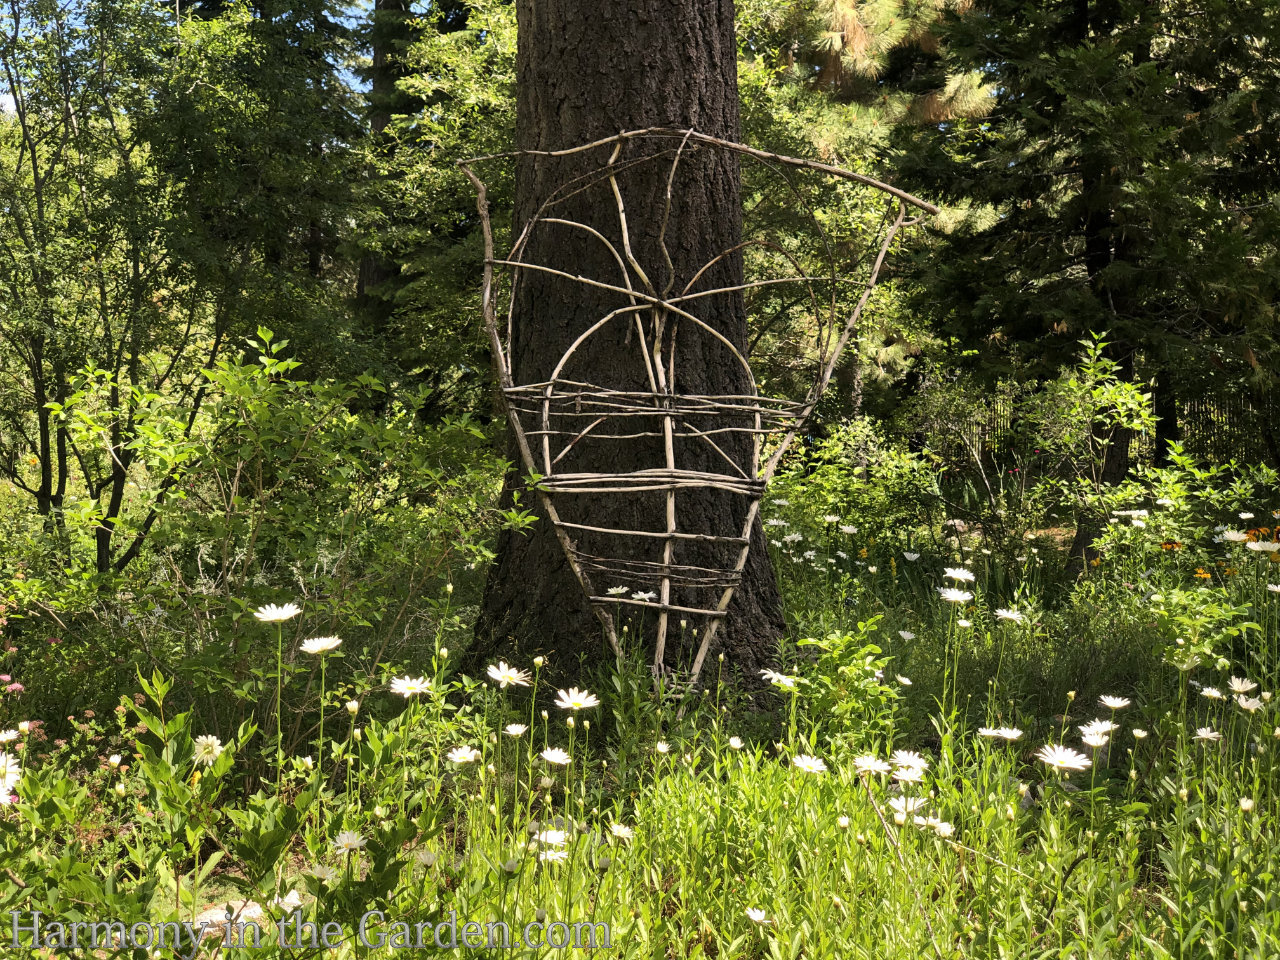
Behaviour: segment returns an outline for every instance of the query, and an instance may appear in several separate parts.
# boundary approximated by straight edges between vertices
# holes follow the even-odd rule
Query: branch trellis
[[[696,680],[743,576],[763,494],[790,445],[812,415],[859,324],[896,235],[938,208],[886,183],[836,166],[770,153],[689,130],[648,127],[559,151],[519,151],[469,159],[458,164],[475,187],[485,249],[482,311],[506,412],[525,472],[537,476],[536,493],[572,571],[597,616],[615,654],[621,655],[618,621],[621,610],[638,607],[657,611],[654,673],[662,672],[672,616],[701,618],[704,624],[689,679]],[[806,271],[798,257],[769,240],[745,240],[708,261],[680,290],[657,287],[632,250],[633,231],[618,177],[642,164],[670,161],[657,245],[671,274],[665,232],[675,202],[676,167],[693,150],[723,151],[764,165],[784,182],[801,207],[806,203],[793,178],[804,171],[870,188],[887,199],[873,258],[864,258],[861,291],[847,314],[837,313],[837,284],[848,282],[816,216],[807,214],[823,239],[829,275]],[[813,371],[807,392],[800,401],[761,395],[745,351],[693,312],[696,301],[789,284],[803,286],[812,307]],[[510,355],[517,288],[522,276],[536,271],[617,295],[623,304],[600,317],[573,339],[546,380],[534,383],[514,383]],[[560,186],[528,220],[506,256],[497,257],[486,184],[473,170],[479,163],[531,156],[562,157],[595,152],[608,155],[599,167]],[[614,322],[631,325],[648,389],[626,389],[573,376],[569,366],[593,336]],[[735,396],[681,393],[675,328],[687,323],[740,367],[750,391]],[[528,248],[533,230],[543,227],[584,233],[607,248],[618,268],[618,281],[579,275],[531,261]],[[648,468],[621,472],[577,472],[564,468],[563,459],[585,438],[661,441],[661,461]],[[567,520],[562,505],[581,495],[656,496],[663,509],[648,529],[625,529]],[[692,490],[714,490],[744,500],[743,521],[736,529],[708,533],[680,530],[677,506],[681,493]],[[715,264],[755,245],[787,264],[790,272],[711,289],[696,289]],[[557,216],[557,206],[593,184],[607,184],[616,205],[617,231],[613,240],[589,224]],[[717,469],[694,469],[680,464],[677,441],[704,444]],[[682,543],[716,551],[718,563],[685,563],[675,556]],[[724,449],[731,436],[749,441],[749,455],[736,458]],[[618,548],[604,553],[579,546],[584,534]],[[500,275],[509,283],[505,322],[500,318]],[[814,288],[828,281],[832,286],[831,304],[821,304]],[[640,141],[652,150],[638,157],[623,156],[629,144]],[[647,559],[626,554],[636,543],[653,544]],[[651,588],[629,593],[599,586],[614,582]],[[675,603],[673,590],[705,599]]]

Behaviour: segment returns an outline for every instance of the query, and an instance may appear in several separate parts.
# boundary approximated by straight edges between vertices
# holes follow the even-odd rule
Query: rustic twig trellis
[[[616,615],[624,607],[652,608],[658,613],[654,671],[662,672],[672,614],[706,618],[690,674],[696,680],[744,571],[763,493],[791,442],[812,414],[858,325],[896,234],[919,219],[908,219],[908,208],[936,214],[935,206],[878,180],[827,164],[773,154],[690,130],[651,128],[632,131],[560,151],[522,151],[463,160],[458,164],[475,187],[485,246],[482,310],[507,413],[525,471],[538,476],[537,494],[572,570],[597,615],[614,653],[621,653]],[[627,211],[619,185],[619,174],[641,164],[671,159],[657,243],[670,274],[671,262],[665,240],[678,164],[694,149],[724,151],[768,165],[794,190],[788,172],[807,171],[867,186],[891,199],[874,259],[869,264],[861,292],[848,315],[840,319],[834,289],[841,272],[833,254],[829,257],[833,295],[826,311],[812,295],[816,355],[814,379],[801,401],[761,396],[744,351],[692,312],[694,301],[781,284],[799,284],[812,290],[819,278],[804,270],[799,259],[769,241],[747,240],[717,255],[678,291],[657,288],[633,252]],[[621,296],[623,305],[599,318],[572,341],[546,381],[515,384],[509,355],[516,290],[523,274],[534,270]],[[574,178],[553,193],[524,225],[508,256],[497,257],[485,183],[472,168],[482,162],[526,156],[562,157],[606,150],[609,158],[592,173]],[[570,376],[567,369],[585,342],[615,321],[633,325],[649,389],[623,389]],[[689,395],[678,390],[674,327],[689,323],[740,365],[750,392],[739,395]],[[534,229],[543,225],[587,234],[607,247],[621,275],[618,283],[574,274],[529,260],[527,247]],[[666,509],[653,530],[611,528],[566,520],[557,504],[581,494],[648,495],[658,493]],[[651,468],[615,473],[571,472],[561,462],[586,437],[598,437],[607,424],[607,439],[662,441],[662,463]],[[702,533],[679,530],[677,504],[682,490],[716,490],[747,501],[743,524],[737,530]],[[755,245],[765,246],[790,264],[793,274],[711,289],[695,289],[712,266]],[[618,224],[617,244],[591,225],[555,216],[556,206],[593,183],[607,183],[615,201]],[[653,541],[651,559],[586,551],[578,545],[583,534],[612,543]],[[681,468],[676,443],[697,441],[716,453],[716,470]],[[716,565],[677,562],[676,552],[681,543],[722,550],[723,562]],[[500,322],[495,278],[498,270],[509,271],[511,287],[506,324]],[[599,589],[601,578],[654,588],[625,595]],[[726,437],[748,438],[750,453],[745,462],[725,452]],[[667,148],[623,159],[625,148],[635,140]],[[701,602],[674,603],[673,590],[709,596]],[[765,457],[765,438],[779,438]]]

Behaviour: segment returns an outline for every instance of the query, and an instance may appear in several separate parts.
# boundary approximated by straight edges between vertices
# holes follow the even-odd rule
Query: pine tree
[[[1071,355],[1082,335],[1105,331],[1125,375],[1155,381],[1163,440],[1176,435],[1176,398],[1168,393],[1188,371],[1217,370],[1238,389],[1262,391],[1279,370],[1274,315],[1277,290],[1276,241],[1280,212],[1273,203],[1280,181],[1276,125],[1280,112],[1280,8],[1266,0],[1076,0],[1039,4],[988,0],[937,24],[944,64],[953,74],[979,70],[992,98],[987,119],[898,128],[897,164],[912,188],[953,205],[945,230],[916,266],[922,294],[914,303],[995,373],[1018,365],[1047,376]],[[1107,474],[1122,476],[1130,461],[1124,444],[1116,444]]]

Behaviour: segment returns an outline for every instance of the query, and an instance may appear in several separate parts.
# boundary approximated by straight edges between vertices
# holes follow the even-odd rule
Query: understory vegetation
[[[998,524],[947,516],[964,491],[866,421],[851,421],[796,457],[768,494],[765,524],[791,623],[774,668],[752,684],[716,660],[696,690],[680,685],[680,669],[654,689],[637,623],[626,658],[558,689],[544,659],[463,666],[490,531],[528,518],[494,510],[502,470],[464,422],[431,432],[367,434],[319,387],[267,377],[284,348],[263,331],[258,360],[229,365],[216,375],[234,409],[235,441],[206,448],[200,477],[154,534],[167,550],[106,596],[58,579],[47,558],[51,536],[73,551],[83,532],[14,528],[9,539],[31,545],[5,599],[0,908],[59,920],[206,921],[212,951],[227,917],[274,932],[282,917],[343,930],[339,955],[374,956],[467,923],[558,923],[551,944],[570,944],[579,923],[621,956],[1270,957],[1280,944],[1276,686],[1280,676],[1280,488],[1270,468],[1201,467],[1175,448],[1168,467],[1138,469],[1116,487],[1034,481]],[[1062,389],[1095,419],[1120,416],[1106,367],[1089,344]],[[1106,516],[1089,561],[1074,561],[1049,517],[1076,510]],[[244,512],[226,489],[267,480],[255,456],[271,449],[274,495]],[[1064,452],[1069,436],[1043,421],[1042,450]],[[290,425],[295,402],[318,428],[303,436]],[[400,454],[367,476],[383,443]],[[529,956],[573,953],[572,947],[524,947]],[[53,951],[64,934],[46,926],[37,936]],[[1087,417],[1073,442],[1094,443]],[[696,646],[686,622],[678,649]]]

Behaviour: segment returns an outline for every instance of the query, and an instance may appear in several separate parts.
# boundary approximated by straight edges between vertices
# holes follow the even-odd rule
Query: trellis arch
[[[763,493],[792,441],[814,411],[859,323],[896,235],[920,219],[907,211],[934,214],[938,208],[886,183],[836,166],[774,154],[689,130],[652,128],[634,130],[561,151],[520,151],[460,161],[459,166],[475,187],[485,246],[482,311],[506,412],[525,471],[540,477],[536,492],[570,566],[616,653],[620,654],[617,617],[623,607],[651,608],[658,614],[653,671],[662,672],[672,613],[705,620],[690,677],[697,678],[745,568]],[[657,245],[669,269],[672,262],[665,242],[677,167],[692,149],[722,150],[767,166],[795,190],[790,175],[804,171],[865,186],[888,198],[875,255],[861,280],[862,290],[847,316],[837,316],[837,284],[845,279],[829,242],[830,277],[805,270],[799,258],[769,240],[747,239],[713,257],[676,293],[673,270],[665,288],[658,290],[631,248],[629,218],[617,176],[639,164],[671,161]],[[816,359],[809,387],[800,400],[761,395],[747,354],[689,308],[694,301],[780,284],[806,285],[813,312]],[[516,290],[523,274],[536,271],[619,295],[623,304],[595,320],[569,344],[545,382],[514,383],[510,358]],[[473,168],[482,163],[531,155],[558,157],[594,152],[608,153],[598,169],[560,185],[527,222],[506,256],[497,255],[485,184]],[[680,393],[674,331],[681,324],[692,324],[708,347],[720,350],[743,371],[749,392],[735,396]],[[647,390],[596,383],[572,372],[584,345],[612,324],[630,324]],[[583,232],[606,248],[619,271],[615,280],[577,275],[528,259],[528,245],[535,229]],[[650,529],[626,529],[566,520],[560,505],[582,494],[638,495],[659,494],[665,509]],[[661,440],[663,461],[649,468],[612,473],[568,471],[560,462],[587,437],[596,441]],[[746,500],[741,527],[707,533],[679,530],[677,504],[681,490],[712,489]],[[700,291],[696,285],[718,261],[754,247],[766,248],[790,266],[791,273]],[[589,185],[607,183],[615,201],[619,243],[589,224],[554,215],[557,206]],[[586,552],[578,544],[584,533],[611,543],[653,541],[653,557],[638,560],[621,549],[604,554]],[[694,440],[718,453],[717,470],[682,468],[675,441]],[[680,544],[690,542],[718,551],[716,565],[681,563],[675,555]],[[715,439],[735,434],[749,440],[749,455],[740,463]],[[655,588],[625,596],[599,588],[603,577]],[[506,324],[499,319],[499,275],[510,278]],[[626,147],[639,140],[660,150],[624,159]],[[832,284],[831,308],[825,311],[814,288],[825,281]],[[674,604],[672,588],[707,598],[699,603]],[[623,428],[604,435],[596,432],[604,425]],[[778,439],[766,455],[765,440]]]

